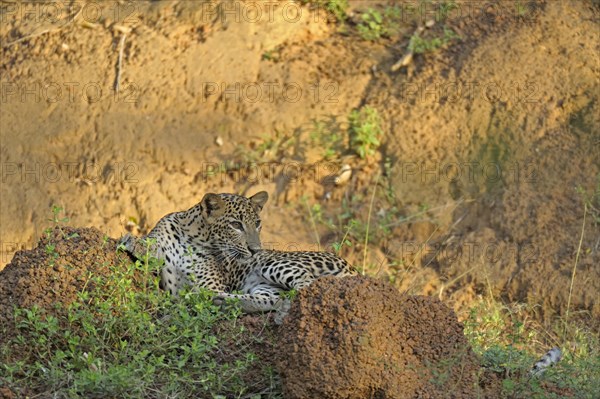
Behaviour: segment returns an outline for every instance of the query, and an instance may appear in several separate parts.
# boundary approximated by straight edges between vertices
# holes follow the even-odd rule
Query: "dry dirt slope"
[[[219,174],[216,179],[203,179],[203,170],[239,157],[238,144],[244,157],[310,164],[317,159],[309,153],[294,152],[272,155],[258,150],[265,139],[298,134],[300,144],[307,146],[313,119],[335,118],[343,123],[351,109],[367,103],[381,110],[386,133],[379,156],[381,164],[354,164],[356,179],[332,200],[331,207],[340,210],[342,197],[363,196],[365,216],[377,168],[389,179],[396,207],[407,217],[421,209],[431,209],[422,221],[411,223],[393,221],[392,235],[371,252],[383,255],[383,264],[411,264],[411,268],[390,268],[400,286],[416,292],[441,295],[456,305],[486,291],[503,298],[543,305],[545,316],[565,310],[571,272],[583,223],[584,191],[590,199],[598,189],[600,150],[598,140],[598,6],[592,2],[535,2],[523,18],[501,1],[493,12],[476,7],[470,13],[454,14],[444,23],[462,37],[446,50],[416,57],[409,71],[391,72],[390,67],[406,52],[407,38],[414,30],[417,20],[404,21],[401,35],[374,43],[361,40],[351,26],[347,35],[340,35],[337,26],[306,11],[293,23],[277,12],[273,20],[248,21],[225,18],[197,2],[160,1],[132,3],[135,8],[125,10],[100,3],[102,11],[93,18],[80,14],[70,23],[46,34],[35,35],[56,26],[40,20],[24,21],[19,3],[1,2],[6,20],[0,27],[2,41],[1,84],[7,90],[0,113],[2,171],[0,217],[2,264],[8,263],[17,247],[31,248],[46,227],[51,204],[62,205],[76,226],[99,226],[111,236],[121,236],[130,217],[146,232],[163,214],[193,205],[207,191],[279,190],[275,178],[267,176],[248,185],[244,179]],[[572,307],[599,315],[599,224],[592,207],[586,219]],[[274,199],[265,210],[265,242],[314,244],[314,235],[305,211]],[[256,100],[235,88],[254,84],[265,90],[275,81],[279,90],[291,85],[303,91],[297,100],[291,101],[280,91]],[[292,205],[303,194],[324,206],[319,185],[308,176],[287,194]],[[113,95],[123,25],[131,29],[124,42],[120,95]],[[240,96],[206,92],[224,83]],[[365,9],[365,3],[353,2],[355,10]],[[378,214],[385,215],[389,206],[383,203]],[[73,14],[65,12],[59,16],[68,21]],[[589,204],[599,208],[598,196]],[[387,157],[390,169],[382,167]]]
[[[564,311],[568,300],[568,289],[582,231],[583,235],[576,280],[573,289],[577,296],[575,307],[600,316],[600,277],[597,265],[600,261],[598,205],[600,200],[600,132],[598,7],[588,3],[542,2],[531,21],[520,21],[509,14],[481,15],[477,18],[458,22],[453,27],[465,39],[448,51],[417,62],[418,77],[408,80],[382,73],[369,90],[365,101],[383,110],[397,140],[389,140],[385,147],[394,165],[391,173],[392,185],[397,198],[404,204],[422,203],[432,208],[441,208],[436,220],[420,230],[401,229],[388,248],[396,258],[416,253],[406,242],[424,243],[432,233],[442,231],[441,238],[430,241],[420,256],[422,263],[430,265],[408,278],[407,289],[419,281],[429,281],[430,292],[443,293],[458,301],[468,300],[473,291],[540,305],[545,317]],[[458,292],[452,293],[465,282],[469,282]],[[588,212],[584,221],[586,202]]]
[[[12,44],[15,40],[46,28],[40,21],[24,22],[20,8],[7,14],[1,30],[3,56],[1,66],[3,87],[14,92],[3,100],[0,123],[3,167],[1,218],[2,264],[7,264],[16,248],[31,248],[44,229],[51,204],[63,205],[76,225],[98,225],[114,236],[122,234],[127,217],[134,217],[146,231],[165,213],[193,205],[208,190],[232,191],[233,182],[207,184],[200,176],[208,166],[231,160],[235,148],[276,132],[290,132],[322,115],[343,115],[360,103],[361,94],[369,79],[368,66],[354,69],[348,49],[339,46],[332,26],[323,18],[311,19],[306,11],[296,23],[284,20],[280,12],[257,23],[221,18],[198,2],[157,1],[132,3],[135,9],[116,13],[107,3],[90,3],[102,6],[101,15],[91,21],[81,15],[72,23],[57,31]],[[124,46],[120,95],[113,95],[121,36],[118,25],[132,27]],[[276,63],[262,58],[265,53],[280,46],[291,52],[289,61]],[[323,76],[321,70],[329,70],[341,60],[348,65],[346,74],[335,78]],[[263,94],[257,100],[249,101],[244,88],[256,84]],[[326,101],[317,88],[327,86],[336,90],[334,101]],[[288,99],[282,91],[288,87],[299,88],[301,96]],[[293,54],[309,45],[314,55],[294,59]],[[234,95],[221,97],[220,87],[231,87]],[[272,188],[272,178],[259,181]],[[224,139],[222,148],[215,144],[216,137]],[[219,91],[211,95],[206,91],[218,86]],[[5,10],[12,5],[2,2]]]

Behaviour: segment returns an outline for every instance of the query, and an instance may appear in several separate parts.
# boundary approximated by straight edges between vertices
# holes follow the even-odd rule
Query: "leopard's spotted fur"
[[[250,258],[238,261],[238,263],[248,265],[249,274],[245,278],[241,294],[221,293],[217,295],[217,301],[229,298],[235,298],[240,300],[244,311],[249,312],[267,311],[287,306],[288,304],[280,299],[280,293],[287,291],[304,288],[316,279],[322,276],[332,275],[340,277],[355,275],[354,269],[343,259],[331,253],[325,252],[318,252],[298,251],[292,252],[261,250]]]
[[[261,226],[259,214],[268,197],[267,192],[260,192],[249,198],[230,194],[206,194],[201,202],[186,211],[176,212],[164,216],[143,240],[127,234],[121,241],[127,251],[139,258],[148,251],[147,238],[155,242],[148,249],[152,256],[164,260],[165,264],[161,272],[161,287],[175,295],[180,289],[189,284],[198,286],[217,292],[229,292],[240,289],[243,284],[243,276],[249,273],[249,265],[234,261],[238,259],[249,258],[261,248],[259,233]]]
[[[345,260],[330,253],[322,252],[289,252],[262,250],[260,242],[260,219],[259,214],[268,198],[267,192],[260,192],[249,198],[231,194],[207,194],[200,203],[186,211],[173,213],[163,217],[146,237],[157,241],[150,248],[151,255],[165,260],[161,276],[161,286],[175,295],[186,284],[208,289],[216,292],[215,302],[221,304],[228,298],[238,298],[245,312],[255,312],[282,309],[290,305],[279,295],[285,291],[303,288],[319,277],[327,275],[346,276],[356,274]],[[148,244],[127,234],[122,241],[128,251],[138,257],[146,252]]]

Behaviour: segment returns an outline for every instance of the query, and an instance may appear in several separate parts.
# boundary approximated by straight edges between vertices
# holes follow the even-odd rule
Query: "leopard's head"
[[[207,228],[209,248],[220,253],[224,260],[249,258],[261,248],[260,236],[261,224],[260,213],[268,198],[267,192],[262,191],[250,197],[246,197],[232,194],[216,194],[210,193],[205,195],[201,202],[201,213]]]

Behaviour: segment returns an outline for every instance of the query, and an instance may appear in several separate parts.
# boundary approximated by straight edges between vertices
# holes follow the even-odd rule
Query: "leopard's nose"
[[[251,256],[254,256],[257,252],[261,250],[261,243],[260,238],[257,232],[252,233],[254,234],[251,233],[246,242],[248,249],[251,254]]]

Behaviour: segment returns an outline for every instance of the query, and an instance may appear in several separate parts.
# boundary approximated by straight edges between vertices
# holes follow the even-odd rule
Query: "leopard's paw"
[[[220,307],[224,307],[227,303],[227,301],[231,296],[230,294],[223,292],[217,292],[213,297],[213,304]]]
[[[274,318],[275,324],[279,325],[283,324],[284,319],[288,314],[291,307],[291,301],[288,299],[282,299],[278,305]]]

